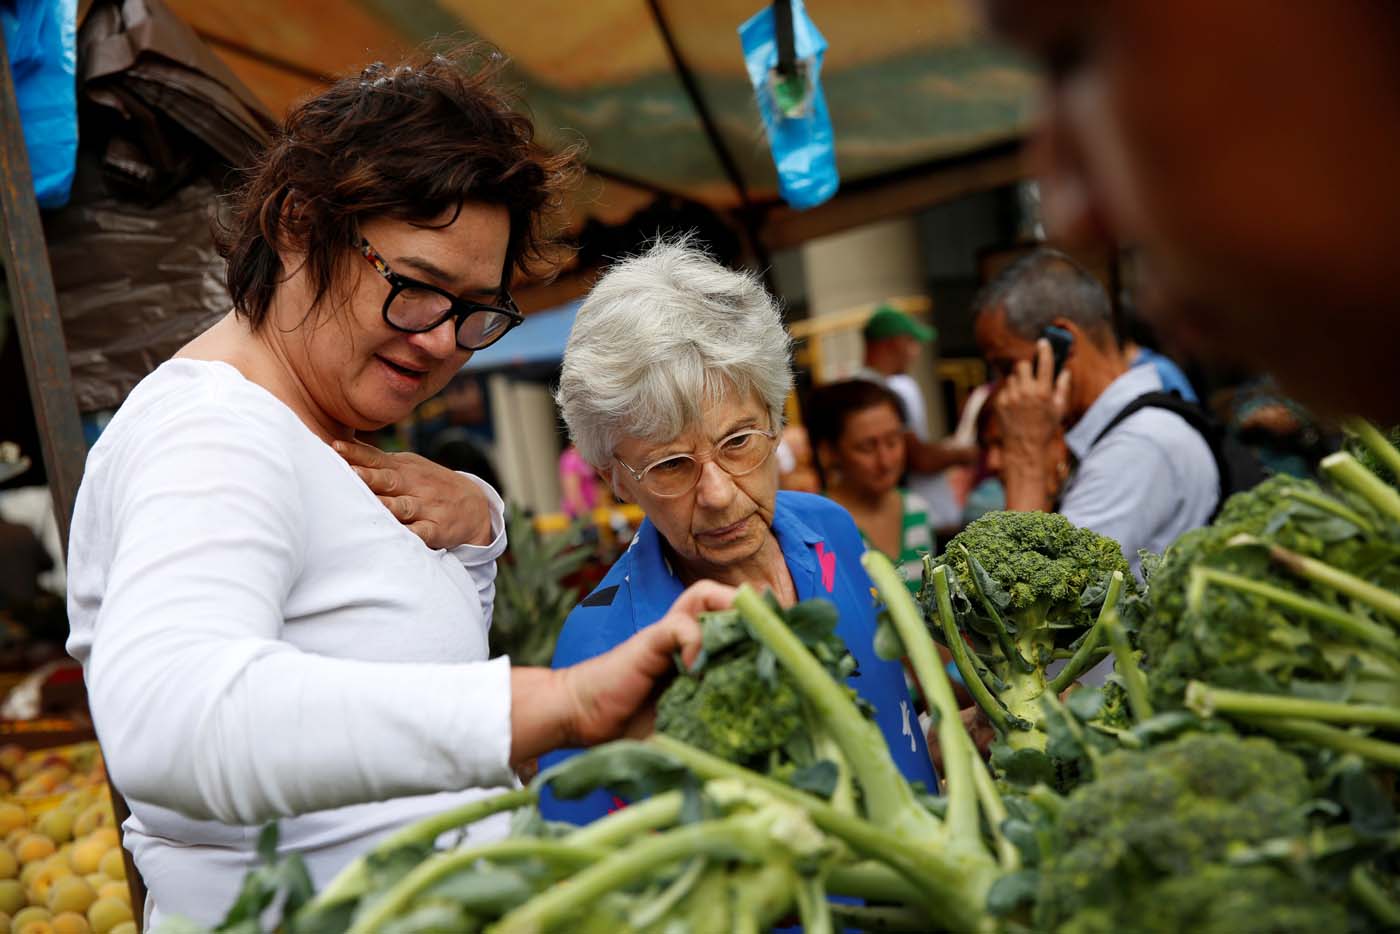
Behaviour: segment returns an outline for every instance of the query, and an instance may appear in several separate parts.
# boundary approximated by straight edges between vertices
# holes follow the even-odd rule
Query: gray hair
[[[646,253],[620,261],[599,279],[578,312],[566,347],[556,399],[572,439],[585,461],[597,467],[606,464],[625,435],[656,442],[670,441],[701,417],[704,405],[734,390],[744,397],[755,391],[769,409],[774,430],[780,427],[784,402],[791,388],[790,342],[776,304],[755,275],[729,270],[685,240],[657,241]]]
[[[1004,313],[1007,327],[1018,336],[1034,342],[1056,318],[1065,318],[1075,323],[1086,333],[1109,342],[1116,341],[1112,306],[1106,292],[1099,282],[1068,256],[1056,250],[1041,248],[1019,259],[995,277],[977,296],[974,305],[979,315],[995,312]]]

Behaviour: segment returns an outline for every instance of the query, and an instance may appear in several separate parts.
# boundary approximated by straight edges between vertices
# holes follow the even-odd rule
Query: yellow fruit
[[[81,877],[96,891],[100,891],[101,887],[113,881],[109,877],[99,871],[95,873],[87,874]]]
[[[56,914],[66,912],[84,913],[97,899],[97,893],[86,881],[76,876],[66,876],[58,879],[52,886],[46,900],[49,909]]]
[[[64,912],[54,916],[51,922],[54,934],[90,934],[91,926],[84,915],[74,912]]]
[[[11,923],[11,930],[17,932],[23,929],[25,925],[33,922],[42,921],[46,922],[52,919],[51,913],[45,907],[31,906],[22,909],[14,913]]]
[[[105,853],[99,863],[99,871],[113,880],[121,880],[126,878],[124,855],[122,848],[116,846]]]
[[[66,879],[76,879],[71,869],[65,862],[55,859],[51,859],[45,863],[38,873],[34,875],[28,883],[28,887],[40,904],[47,904],[51,893],[57,884]],[[79,878],[78,882],[83,883]]]
[[[35,822],[34,827],[35,831],[48,837],[57,843],[65,843],[73,839],[73,828],[77,815],[71,808],[60,806],[41,815]]]
[[[17,877],[19,866],[18,861],[13,852],[7,847],[0,846],[0,878],[8,879]]]
[[[49,920],[35,920],[27,922],[16,930],[16,934],[55,934],[54,928]]]
[[[35,833],[30,833],[21,839],[16,846],[14,852],[20,863],[25,864],[44,859],[54,854],[57,848],[53,840],[43,835]]]
[[[103,857],[114,848],[105,841],[94,836],[90,836],[77,842],[69,854],[69,862],[76,873],[83,875],[98,872]]]
[[[95,934],[108,934],[115,927],[125,921],[133,921],[133,916],[130,907],[126,902],[112,898],[101,898],[93,902],[87,913],[87,918]]]
[[[33,879],[45,866],[45,862],[41,860],[29,863],[22,866],[18,879],[25,888],[29,886]]]
[[[111,827],[114,823],[114,818],[109,805],[106,801],[99,801],[89,805],[81,811],[74,823],[73,828],[74,836],[78,838],[84,837],[101,827]]]
[[[7,834],[17,829],[26,827],[28,823],[28,816],[24,808],[12,803],[0,804],[0,833]]]
[[[24,748],[16,744],[11,743],[0,747],[0,768],[13,771],[25,758],[26,753]]]
[[[108,881],[98,888],[97,893],[99,898],[118,898],[130,904],[130,890],[128,884],[124,881]]]
[[[108,934],[138,934],[134,920],[120,923],[109,930]]]
[[[30,833],[28,826],[17,828],[9,832],[5,837],[5,845],[12,850],[17,846],[18,842]]]
[[[12,879],[0,881],[0,910],[12,916],[27,905],[27,898],[24,885],[17,880]]]

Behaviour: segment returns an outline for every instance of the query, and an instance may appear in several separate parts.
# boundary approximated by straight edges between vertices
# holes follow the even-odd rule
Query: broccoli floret
[[[1036,629],[1042,620],[1056,628],[1087,628],[1095,623],[1094,612],[1081,604],[1081,597],[1090,586],[1103,583],[1115,570],[1127,575],[1130,568],[1117,541],[1075,526],[1060,514],[1037,512],[993,512],[980,517],[950,541],[940,561],[952,567],[964,594],[975,594],[977,585],[969,556],[979,564],[1006,593],[1014,621]]]
[[[1045,750],[1048,739],[1043,729],[1042,695],[1061,691],[1108,652],[1097,621],[1108,610],[1117,610],[1122,595],[1136,592],[1129,567],[1117,541],[1077,527],[1060,515],[1051,513],[994,512],[977,519],[951,541],[939,559],[926,559],[922,596],[925,612],[952,653],[968,689],[1011,749]],[[1066,658],[1077,641],[1078,647],[1062,671],[1051,679],[1045,671],[1056,657]],[[949,594],[946,608],[939,604],[937,589],[945,583]]]
[[[1137,909],[1126,917],[1112,908],[1086,907],[1057,928],[1055,934],[1118,934],[1130,930],[1138,934],[1177,934],[1188,931],[1192,934],[1313,934],[1324,931],[1346,931],[1347,913],[1338,903],[1324,898],[1289,874],[1270,866],[1239,867],[1212,865],[1189,876],[1168,879],[1139,893],[1151,910]]]
[[[748,764],[784,746],[803,726],[803,703],[785,676],[777,675],[767,680],[760,676],[757,666],[758,648],[752,645],[750,649],[707,664],[700,676],[682,675],[663,693],[657,704],[657,730],[732,762]]]
[[[1225,921],[1239,918],[1256,891],[1261,913],[1284,880],[1261,879],[1270,885],[1240,891],[1234,884],[1254,881],[1246,871],[1225,866],[1230,848],[1303,833],[1312,790],[1302,761],[1265,739],[1210,733],[1195,733],[1146,751],[1119,750],[1100,759],[1096,780],[1077,789],[1066,801],[1056,823],[1057,846],[1043,868],[1039,906],[1046,929],[1080,933],[1099,930],[1229,930]],[[1152,914],[1172,912],[1190,924],[1156,926]],[[1174,907],[1158,894],[1174,891],[1195,901]],[[1278,904],[1281,919],[1300,904],[1295,897]]]

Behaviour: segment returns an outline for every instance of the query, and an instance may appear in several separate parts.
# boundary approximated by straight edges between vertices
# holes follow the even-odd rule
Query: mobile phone
[[[1053,369],[1052,376],[1057,378],[1062,370],[1074,340],[1072,333],[1061,327],[1051,325],[1044,328],[1041,336],[1048,341],[1051,347],[1053,356]]]

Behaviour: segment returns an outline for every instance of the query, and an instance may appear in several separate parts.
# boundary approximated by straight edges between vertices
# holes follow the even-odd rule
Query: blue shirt
[[[881,660],[874,652],[875,612],[870,580],[859,560],[865,549],[853,520],[843,508],[820,496],[780,490],[777,495],[772,526],[800,600],[817,597],[831,600],[840,612],[837,630],[859,665],[849,683],[873,708],[894,760],[908,780],[922,782],[930,791],[937,790],[936,777],[899,662]],[[645,520],[632,543],[595,590],[568,616],[556,647],[553,664],[558,669],[604,653],[663,616],[684,589],[664,556],[661,536],[650,520]],[[546,819],[586,824],[623,804],[602,790],[576,801],[558,800],[546,790],[539,805]],[[541,769],[555,765],[578,750],[560,750],[542,757]]]
[[[1193,403],[1199,401],[1197,396],[1186,375],[1172,359],[1158,352],[1142,346],[1131,364],[1134,367],[1150,365],[1155,368],[1163,389],[1169,392],[1174,391],[1185,400]]]

